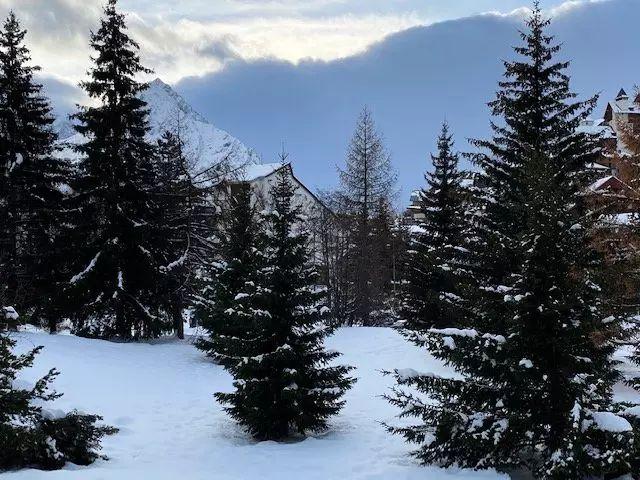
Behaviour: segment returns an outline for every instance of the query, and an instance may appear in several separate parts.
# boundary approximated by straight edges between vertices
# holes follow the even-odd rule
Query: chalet
[[[241,171],[226,182],[227,191],[232,194],[240,185],[249,184],[252,188],[253,195],[257,202],[264,204],[268,202],[270,191],[277,181],[278,173],[284,171],[290,179],[295,187],[294,201],[302,208],[304,213],[309,217],[315,217],[325,211],[330,211],[319,198],[294,175],[293,169],[291,163],[268,163],[266,164],[249,164],[242,167]]]

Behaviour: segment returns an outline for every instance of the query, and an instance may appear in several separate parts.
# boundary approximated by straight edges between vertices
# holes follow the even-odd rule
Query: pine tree
[[[242,299],[255,290],[256,275],[263,259],[258,242],[259,228],[256,207],[252,200],[252,190],[250,184],[239,184],[237,191],[231,195],[222,214],[216,236],[218,248],[215,257],[204,264],[201,275],[200,288],[195,301],[195,315],[199,323],[208,333],[208,338],[200,338],[196,346],[221,364],[226,365],[235,361],[236,337],[245,336],[251,330],[254,323],[252,311],[244,309]]]
[[[51,470],[62,468],[67,461],[79,465],[88,465],[100,458],[107,459],[99,454],[101,438],[116,433],[117,429],[96,424],[103,419],[96,415],[89,415],[72,412],[56,419],[44,410],[42,404],[62,396],[50,389],[50,385],[59,373],[53,368],[30,389],[16,387],[15,381],[20,371],[31,366],[35,357],[43,348],[39,347],[22,355],[13,354],[16,341],[0,330],[0,446],[0,471],[27,467]],[[8,322],[16,322],[18,315],[13,307],[3,307],[0,311],[1,320]]]
[[[76,322],[76,330],[85,335],[120,338],[124,340],[157,336],[170,327],[165,309],[168,294],[163,270],[178,258],[169,258],[171,233],[157,195],[158,176],[155,167],[156,149],[144,138],[149,129],[147,105],[138,95],[147,87],[136,80],[137,75],[150,72],[141,65],[137,45],[127,34],[124,16],[116,10],[116,0],[108,0],[98,32],[91,33],[91,46],[97,52],[89,79],[81,85],[98,106],[84,107],[75,116],[78,122],[76,129],[87,141],[75,147],[81,158],[73,188],[74,192],[70,234],[75,238],[76,263],[75,272],[68,285],[69,306]]]
[[[597,139],[576,131],[596,101],[575,102],[565,70],[569,64],[554,61],[559,48],[546,32],[548,24],[537,5],[522,36],[524,44],[515,51],[525,59],[505,63],[506,73],[492,111],[503,120],[494,124],[494,140],[474,142],[488,152],[476,157],[483,170],[481,177],[483,217],[479,221],[479,241],[475,246],[479,285],[472,297],[475,311],[456,327],[430,329],[423,338],[433,354],[457,370],[457,378],[445,378],[409,370],[395,372],[400,386],[413,386],[430,397],[429,401],[398,387],[390,400],[403,408],[402,416],[421,418],[421,426],[391,429],[421,447],[415,454],[423,462],[472,468],[527,469],[538,479],[611,478],[633,472],[631,462],[638,457],[633,428],[612,398],[613,384],[622,378],[612,358],[624,314],[615,310],[598,282],[605,263],[592,244],[592,227],[597,218],[588,210],[582,193],[586,185],[582,173],[598,152]]]
[[[365,107],[358,120],[348,151],[345,168],[339,170],[341,186],[341,206],[344,214],[351,217],[349,234],[351,246],[349,257],[352,304],[347,321],[352,324],[359,323],[366,325],[371,323],[371,314],[376,308],[382,298],[374,296],[371,288],[372,282],[370,264],[372,252],[372,245],[376,243],[372,237],[373,219],[381,201],[388,202],[391,197],[396,178],[391,165],[390,157],[385,148],[370,111]]]
[[[264,250],[264,257],[254,283],[241,295],[236,296],[233,310],[242,311],[251,327],[241,336],[227,339],[229,355],[228,369],[234,377],[234,393],[216,393],[216,398],[224,405],[227,412],[256,438],[262,440],[279,440],[294,434],[326,429],[328,418],[339,411],[345,402],[341,398],[354,380],[347,377],[350,367],[328,365],[340,354],[324,350],[323,340],[332,330],[321,322],[328,309],[322,305],[325,293],[317,285],[317,272],[309,264],[308,235],[305,231],[300,208],[294,202],[295,189],[286,170],[282,169],[272,190],[273,201],[270,210],[264,214],[265,229],[258,242]]]
[[[463,284],[469,281],[470,273],[466,267],[469,262],[467,251],[469,230],[465,209],[465,194],[462,184],[462,174],[458,169],[459,155],[454,152],[454,142],[448,124],[444,123],[437,142],[438,154],[431,156],[433,171],[426,174],[427,187],[420,192],[420,211],[425,218],[420,223],[418,233],[412,236],[405,260],[402,311],[402,324],[406,334],[415,339],[431,328],[451,327],[457,325],[463,312],[462,293]]]
[[[30,65],[30,52],[24,43],[26,31],[22,29],[15,15],[12,11],[5,21],[0,34],[0,275],[6,287],[0,291],[0,298],[26,312],[44,317],[55,293],[59,260],[55,240],[63,195],[59,188],[68,173],[68,166],[63,162],[53,158],[56,136],[52,129],[53,119],[49,103],[42,93],[42,86],[35,82],[34,75],[40,67]]]

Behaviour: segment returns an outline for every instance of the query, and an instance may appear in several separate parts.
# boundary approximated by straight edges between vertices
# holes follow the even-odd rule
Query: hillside
[[[158,79],[149,84],[148,90],[143,93],[142,98],[148,103],[150,128],[149,139],[156,142],[166,130],[179,132],[185,144],[185,152],[192,165],[194,172],[199,172],[226,159],[232,166],[239,166],[247,164],[259,164],[260,160],[257,154],[239,140],[228,133],[216,127],[201,115],[167,84]],[[72,131],[68,123],[58,125],[62,143],[71,145],[82,143],[85,139],[79,134],[74,134],[65,138],[65,132]],[[60,155],[67,158],[76,158],[77,154],[70,148],[64,148]]]

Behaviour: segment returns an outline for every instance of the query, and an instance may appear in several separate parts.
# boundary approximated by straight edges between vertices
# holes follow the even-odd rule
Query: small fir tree
[[[265,230],[260,236],[259,243],[264,250],[264,257],[251,290],[235,297],[235,304],[231,309],[250,313],[250,328],[240,337],[230,339],[228,368],[234,377],[234,393],[216,393],[216,397],[225,407],[226,411],[256,438],[263,440],[279,440],[294,434],[326,429],[329,417],[336,414],[344,404],[342,397],[355,381],[347,376],[351,367],[328,365],[340,354],[324,350],[323,341],[332,331],[322,321],[328,309],[323,306],[324,290],[317,285],[318,276],[310,263],[309,241],[300,207],[294,204],[294,187],[289,177],[289,169],[282,168],[271,193],[273,200],[270,210],[264,213]]]
[[[76,321],[76,330],[81,334],[126,340],[154,337],[171,328],[166,310],[167,284],[163,269],[178,259],[167,257],[171,249],[171,233],[161,201],[157,199],[158,177],[155,167],[156,150],[145,138],[148,131],[148,112],[140,94],[147,86],[136,81],[137,75],[150,72],[140,64],[137,44],[127,35],[124,15],[116,10],[116,0],[108,0],[98,31],[91,34],[91,45],[96,52],[89,80],[81,84],[88,95],[97,102],[96,106],[84,107],[74,117],[79,121],[75,129],[87,139],[75,147],[81,157],[74,183],[69,233],[74,242],[76,263],[75,272],[67,286],[69,302],[68,308]]]
[[[60,261],[58,246],[55,241],[63,197],[60,186],[68,175],[68,164],[54,158],[56,136],[52,128],[53,118],[48,100],[43,96],[42,86],[33,79],[40,67],[30,65],[30,52],[24,42],[26,33],[12,11],[5,21],[0,32],[0,276],[5,286],[0,292],[0,298],[30,315],[46,317],[55,294]]]
[[[415,340],[429,329],[455,326],[459,323],[463,308],[461,295],[464,283],[470,280],[468,249],[469,228],[465,210],[465,194],[462,184],[462,174],[458,169],[459,156],[454,151],[454,143],[448,125],[444,123],[437,143],[438,153],[432,156],[433,171],[426,174],[427,187],[420,192],[420,211],[424,217],[417,226],[416,233],[410,237],[410,242],[405,259],[401,324],[405,333]]]
[[[198,292],[195,299],[195,316],[199,323],[208,333],[208,337],[199,339],[196,346],[218,362],[224,365],[236,362],[236,339],[248,334],[254,324],[253,313],[243,307],[243,299],[254,293],[257,273],[263,259],[258,242],[259,229],[256,207],[252,200],[252,190],[250,184],[242,183],[234,189],[221,216],[218,231],[216,235],[218,250],[216,257],[210,261],[205,262],[201,271]]]
[[[99,453],[101,440],[104,436],[116,433],[117,429],[96,424],[103,419],[96,415],[88,415],[72,412],[61,417],[54,417],[43,410],[43,404],[61,396],[49,388],[58,373],[54,368],[31,388],[23,388],[16,386],[16,380],[20,371],[31,366],[36,355],[41,351],[42,346],[22,355],[13,354],[16,341],[0,330],[0,446],[0,471],[29,467],[49,470],[60,469],[68,462],[80,465],[89,465],[99,458],[107,459]],[[0,311],[0,322],[16,322],[18,315],[13,307],[3,307]]]
[[[419,417],[422,425],[391,429],[421,447],[414,454],[425,463],[472,468],[527,469],[538,479],[613,478],[634,472],[632,462],[638,458],[636,431],[626,417],[630,413],[612,400],[612,388],[622,378],[613,357],[625,315],[615,309],[599,284],[605,264],[592,242],[592,227],[597,218],[587,207],[583,193],[586,186],[582,173],[598,152],[597,139],[576,130],[596,102],[575,102],[565,70],[568,64],[553,62],[559,48],[545,32],[548,24],[537,5],[528,23],[529,31],[522,34],[524,45],[515,49],[525,60],[506,63],[506,75],[493,107],[494,114],[503,117],[504,124],[494,124],[494,140],[475,143],[489,152],[477,158],[483,169],[480,182],[484,186],[476,252],[478,287],[471,293],[475,312],[455,327],[430,329],[423,338],[433,354],[454,368],[459,375],[450,379],[408,370],[395,372],[400,385],[390,399],[403,409],[402,416]],[[428,401],[401,386],[414,386],[429,397]]]

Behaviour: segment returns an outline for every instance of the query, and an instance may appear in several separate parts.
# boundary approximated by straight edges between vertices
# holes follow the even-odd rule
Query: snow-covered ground
[[[7,473],[0,477],[15,480],[148,480],[237,480],[304,479],[483,480],[508,478],[492,472],[476,472],[419,467],[408,455],[410,449],[401,438],[389,435],[379,422],[393,420],[396,411],[381,396],[392,383],[392,379],[383,377],[379,370],[409,367],[444,374],[446,369],[407,343],[391,329],[340,329],[328,342],[328,347],[344,352],[343,362],[357,367],[358,384],[347,395],[347,406],[332,422],[330,432],[293,443],[254,442],[227,417],[213,398],[213,392],[231,390],[231,379],[222,368],[210,362],[187,341],[173,341],[155,344],[118,344],[63,335],[51,336],[41,333],[21,333],[17,335],[20,352],[40,344],[45,347],[32,369],[25,373],[24,380],[33,381],[54,365],[62,372],[54,384],[65,395],[52,406],[64,410],[76,409],[103,415],[107,423],[121,428],[119,433],[105,440],[103,452],[111,458],[88,467],[68,466],[65,470],[53,472],[29,470]]]

